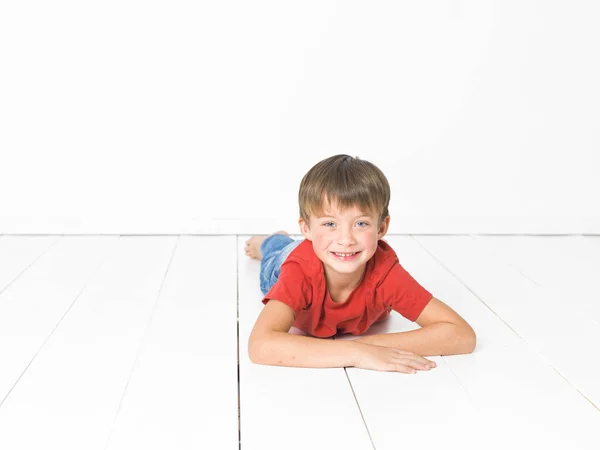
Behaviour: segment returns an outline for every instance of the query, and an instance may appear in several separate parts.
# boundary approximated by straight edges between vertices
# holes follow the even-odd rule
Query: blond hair
[[[323,215],[324,204],[337,205],[341,210],[355,206],[365,213],[369,212],[377,216],[380,225],[389,214],[390,188],[389,183],[382,171],[373,164],[367,161],[347,155],[341,154],[324,159],[311,168],[305,175],[300,184],[298,199],[299,203],[300,217],[308,223],[310,215]]]

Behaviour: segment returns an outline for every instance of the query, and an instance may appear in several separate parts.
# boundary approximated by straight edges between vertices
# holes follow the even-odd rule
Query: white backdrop
[[[51,2],[3,2],[0,8],[0,233],[266,233],[283,228],[297,233],[297,190],[301,177],[316,161],[341,152],[373,161],[386,173],[392,186],[390,233],[600,233],[599,129],[600,117],[600,5],[592,1],[400,1],[372,2],[340,1],[117,1],[87,2],[58,0]]]

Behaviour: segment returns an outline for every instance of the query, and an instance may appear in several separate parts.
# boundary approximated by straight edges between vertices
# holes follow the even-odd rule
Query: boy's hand
[[[416,373],[416,370],[429,370],[436,366],[435,362],[413,353],[389,347],[360,343],[359,352],[357,362],[354,367],[371,370],[384,371],[395,371],[405,373]]]

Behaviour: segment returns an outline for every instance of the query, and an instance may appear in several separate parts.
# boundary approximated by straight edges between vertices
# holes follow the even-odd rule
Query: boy
[[[277,232],[267,237],[255,236],[246,242],[246,255],[262,261],[260,283],[265,305],[256,321],[249,339],[248,351],[252,363],[301,367],[357,367],[365,369],[410,373],[435,367],[435,363],[422,356],[472,353],[477,340],[474,331],[455,311],[434,297],[404,270],[392,248],[382,239],[388,230],[390,219],[388,212],[390,186],[384,174],[372,163],[345,155],[336,155],[317,163],[303,178],[299,190],[300,228],[305,240],[294,241],[284,232]],[[392,309],[420,325],[421,329],[405,332],[367,336],[353,340],[318,339],[341,333],[362,334],[374,323],[386,318]],[[306,332],[309,336],[292,335],[288,333],[292,325]]]

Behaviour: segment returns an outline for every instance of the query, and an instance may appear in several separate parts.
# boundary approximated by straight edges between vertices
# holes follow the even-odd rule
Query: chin
[[[361,269],[364,265],[357,266],[352,268],[341,268],[334,266],[329,266],[336,272],[340,274],[350,275],[351,274],[355,273]]]

